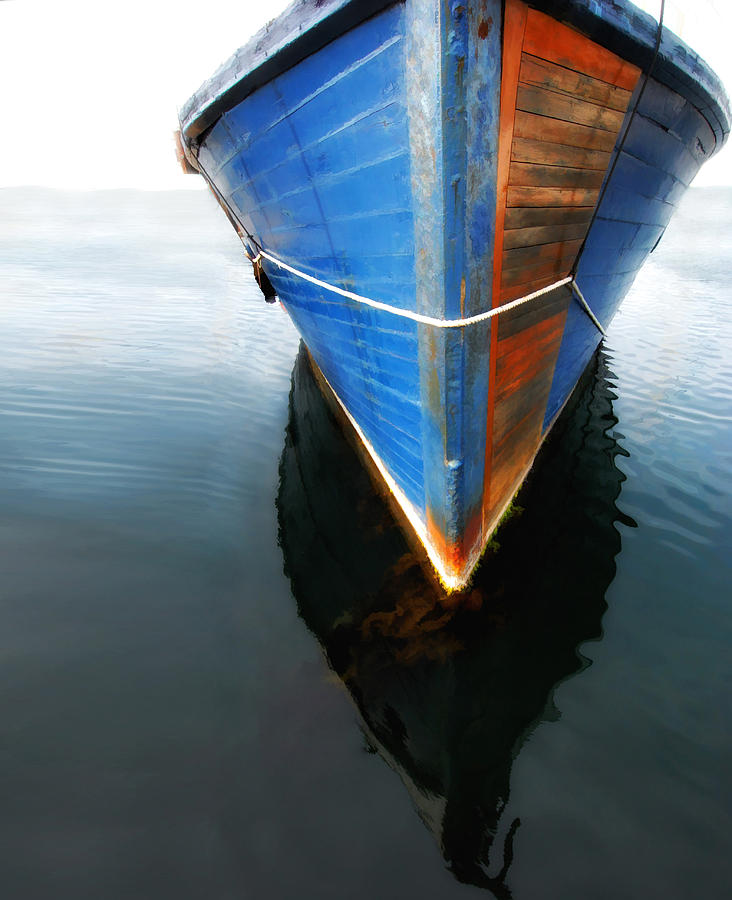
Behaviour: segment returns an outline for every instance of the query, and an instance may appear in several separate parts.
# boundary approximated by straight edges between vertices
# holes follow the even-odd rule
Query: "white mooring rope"
[[[256,256],[250,259],[255,266],[261,258],[265,258],[275,265],[319,287],[342,296],[355,302],[424,324],[439,328],[456,328],[463,327],[484,321],[557,289],[562,286],[569,284],[588,315],[604,336],[605,332],[589,307],[572,276],[566,277],[550,285],[482,313],[460,319],[440,319],[397,307],[363,296],[328,283],[293,267],[265,251],[260,249]]]
[[[483,321],[556,289],[572,281],[570,276],[548,286],[485,312],[468,317],[448,320],[424,315],[375,300],[335,286],[316,278],[285,263],[261,249],[251,262],[255,263],[263,257],[279,267],[305,280],[322,288],[345,297],[355,302],[421,323],[440,328],[453,328],[462,327]]]
[[[602,334],[605,337],[606,333],[602,326],[591,310],[574,278],[571,278],[571,289],[577,298],[587,314]]]

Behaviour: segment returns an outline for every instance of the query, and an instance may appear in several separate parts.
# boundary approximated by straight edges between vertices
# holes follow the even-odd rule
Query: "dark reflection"
[[[615,456],[625,453],[610,432],[615,424],[607,358],[599,351],[554,430],[518,499],[521,509],[503,525],[467,592],[447,598],[430,583],[345,437],[315,383],[302,347],[292,374],[289,423],[280,466],[279,515],[280,541],[299,612],[322,646],[332,668],[346,684],[359,712],[368,750],[376,752],[399,774],[422,820],[432,832],[448,866],[458,880],[484,887],[500,898],[512,896],[505,879],[513,857],[512,841],[520,820],[500,820],[508,799],[511,767],[525,740],[541,721],[559,716],[552,698],[556,685],[590,663],[578,650],[580,643],[601,637],[606,590],[613,578],[620,541],[614,522],[634,524],[615,507],[624,477],[615,464]]]

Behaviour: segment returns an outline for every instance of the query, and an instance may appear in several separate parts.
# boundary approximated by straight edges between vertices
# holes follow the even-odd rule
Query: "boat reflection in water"
[[[519,821],[500,821],[509,793],[511,766],[528,736],[542,720],[555,718],[554,688],[590,663],[577,648],[582,642],[600,637],[606,590],[613,578],[621,539],[614,523],[634,524],[615,507],[624,477],[614,462],[624,452],[611,434],[615,423],[607,359],[600,350],[552,432],[517,502],[523,507],[504,523],[467,591],[448,596],[430,581],[342,432],[313,377],[306,352],[302,347],[293,370],[289,422],[280,468],[279,512],[280,542],[300,615],[322,646],[331,667],[345,683],[358,710],[367,742],[400,776],[422,820],[434,836],[450,870],[458,880],[490,889],[499,898],[511,896],[505,879],[512,859],[512,840]]]

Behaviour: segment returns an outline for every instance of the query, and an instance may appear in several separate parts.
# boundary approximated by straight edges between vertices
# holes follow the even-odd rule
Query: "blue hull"
[[[510,0],[504,22],[499,0],[473,5],[415,0],[393,4],[332,2],[300,5],[223,67],[182,110],[181,131],[187,159],[205,176],[242,239],[290,314],[320,371],[448,588],[463,586],[547,433],[571,393],[644,259],[655,247],[684,191],[700,166],[722,143],[730,127],[724,93],[698,59],[691,67],[670,35],[665,35],[650,78],[645,78],[655,33],[649,22],[634,44],[616,4],[593,4],[595,33],[577,38],[558,23],[546,54],[531,36],[555,21]],[[585,62],[587,41],[597,46],[605,70]],[[574,80],[569,87],[555,80],[569,72]],[[576,3],[577,27],[588,11]],[[538,152],[540,165],[521,153]],[[564,132],[551,136],[558,117]]]

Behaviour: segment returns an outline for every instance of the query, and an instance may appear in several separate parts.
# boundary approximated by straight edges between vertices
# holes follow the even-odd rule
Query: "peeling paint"
[[[476,314],[492,307],[491,278],[494,241],[495,174],[500,74],[500,40],[492,24],[500,14],[500,0],[483,0],[479,7],[450,0],[414,0],[407,6],[408,24],[406,54],[411,145],[411,171],[415,202],[415,245],[421,249],[416,261],[417,293],[422,309],[432,315],[455,317]],[[430,537],[447,569],[461,579],[481,544],[484,422],[487,399],[487,355],[491,325],[487,323],[471,332],[435,335],[420,327],[419,336],[423,452],[425,479],[425,519]],[[425,33],[434,13],[437,22],[432,41]],[[484,23],[485,36],[479,36],[479,23]]]
[[[493,21],[491,17],[487,19],[483,19],[479,24],[478,29],[478,35],[481,40],[485,40],[489,34],[491,30],[493,25]]]

